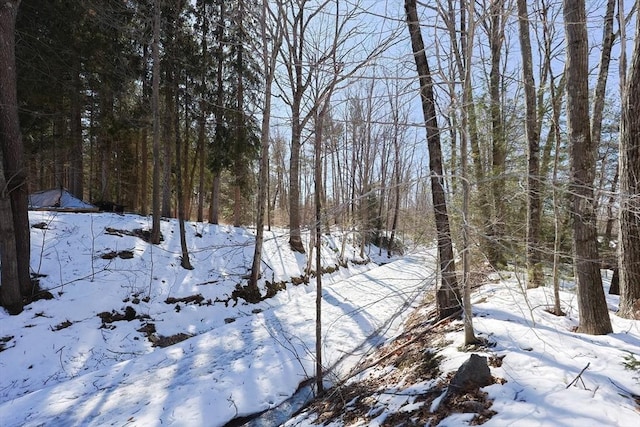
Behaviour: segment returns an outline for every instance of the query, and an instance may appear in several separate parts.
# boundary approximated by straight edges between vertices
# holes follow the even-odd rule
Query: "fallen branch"
[[[566,387],[566,389],[567,389],[574,384],[580,379],[581,381],[581,377],[585,370],[590,366],[590,362],[587,363],[587,364],[580,372]],[[584,387],[584,383],[583,381],[583,385]],[[586,387],[585,388],[586,390]]]

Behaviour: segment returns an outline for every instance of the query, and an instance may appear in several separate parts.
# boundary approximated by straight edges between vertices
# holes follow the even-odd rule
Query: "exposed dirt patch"
[[[187,304],[192,303],[198,305],[211,305],[211,300],[207,300],[204,304],[205,298],[200,294],[196,294],[190,296],[178,298],[172,297],[168,297],[165,301],[166,304],[170,304],[183,303]]]
[[[174,310],[179,313],[182,309],[181,303],[186,304],[192,304],[202,306],[209,306],[213,304],[212,300],[210,299],[205,300],[201,294],[197,294],[193,295],[179,298],[172,297],[168,297],[165,301],[166,304],[175,304]]]
[[[13,336],[3,336],[5,337],[0,337],[0,352],[12,347],[14,346],[8,346],[8,343],[15,337]]]
[[[299,285],[308,283],[308,277],[303,275],[304,276],[295,277],[291,277],[291,282],[292,284],[297,286]]]
[[[114,258],[118,257],[122,259],[130,259],[134,258],[134,252],[131,250],[123,250],[119,251],[112,251],[105,253],[100,256],[100,258],[108,260],[114,259]]]
[[[49,229],[48,224],[45,222],[38,222],[40,223],[36,223],[31,226],[33,228],[40,229],[44,230]]]
[[[149,302],[151,297],[147,296],[140,298],[141,293],[135,293],[130,297],[128,297],[124,299],[123,300],[124,303],[130,302],[134,304],[140,304],[140,302]]]
[[[72,321],[66,320],[57,325],[52,327],[52,331],[57,331],[68,328],[69,327],[74,323],[70,322]]]
[[[137,329],[137,331],[143,333],[147,339],[151,342],[154,347],[160,347],[162,348],[170,346],[183,341],[193,336],[194,335],[183,333],[179,333],[169,336],[165,336],[157,333],[156,327],[154,323],[150,322],[145,322],[141,328]]]
[[[152,343],[154,347],[159,347],[164,348],[176,344],[185,340],[193,336],[188,334],[182,333],[178,333],[170,336],[156,335],[155,334],[151,336],[150,335],[149,339]]]
[[[123,321],[131,321],[135,319],[149,319],[148,315],[138,315],[135,309],[131,306],[126,306],[124,312],[120,312],[113,310],[110,312],[103,312],[96,314],[101,318],[102,322],[100,328],[113,329],[115,328],[114,322]]]
[[[326,274],[330,274],[335,272],[339,270],[340,266],[336,264],[332,266],[326,266],[321,268],[321,272],[323,275]],[[316,270],[311,270],[308,272],[310,277],[316,277]]]
[[[122,237],[125,235],[130,236],[137,237],[149,243],[151,239],[151,230],[142,229],[126,230],[115,229],[110,227],[105,227],[105,233],[111,235]],[[165,239],[161,233],[160,237],[160,241],[163,241]]]
[[[266,294],[264,298],[270,298],[276,295],[279,291],[286,290],[286,282],[272,282],[266,281],[265,285],[267,290]]]
[[[399,337],[380,348],[363,362],[350,379],[327,392],[324,396],[311,403],[304,411],[317,415],[316,424],[321,425],[333,422],[339,425],[367,425],[381,415],[386,414],[380,426],[435,426],[452,413],[474,413],[472,425],[482,425],[496,413],[491,408],[492,402],[487,398],[487,394],[476,387],[468,389],[447,392],[454,373],[444,375],[441,371],[439,349],[446,344],[444,337],[447,333],[462,330],[462,323],[453,318],[448,318],[438,322],[434,321],[436,311],[424,311],[409,318],[405,330]],[[499,367],[504,356],[488,358],[487,364]],[[503,380],[492,378],[493,382]]]
[[[25,306],[33,302],[40,300],[49,300],[54,299],[53,294],[47,290],[41,289],[40,284],[40,277],[46,277],[46,275],[38,274],[31,274],[31,280],[32,288],[31,295],[23,297],[23,302]]]
[[[236,289],[232,293],[231,297],[234,301],[234,307],[237,303],[240,297],[248,303],[254,304],[259,302],[263,300],[262,295],[261,297],[260,292],[257,288],[246,285],[244,286],[240,285],[236,285]]]

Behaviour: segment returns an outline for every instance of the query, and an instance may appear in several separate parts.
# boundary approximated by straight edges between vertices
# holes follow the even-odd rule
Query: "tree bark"
[[[73,70],[73,86],[71,95],[70,116],[70,137],[71,141],[70,158],[69,187],[69,191],[78,198],[83,199],[84,197],[83,179],[84,175],[83,154],[82,115],[82,88],[80,74],[79,58],[74,57]]]
[[[200,98],[200,109],[198,121],[198,131],[197,150],[199,154],[198,165],[199,176],[198,187],[197,222],[204,222],[204,203],[205,181],[205,161],[208,152],[205,147],[206,116],[208,112],[207,103],[205,99],[208,66],[208,62],[205,58],[209,55],[207,39],[208,37],[208,29],[209,19],[207,13],[207,2],[201,1],[199,5],[202,22],[201,51],[201,61],[199,94]]]
[[[264,238],[265,212],[268,208],[268,187],[269,165],[270,131],[272,88],[278,51],[280,47],[282,34],[278,25],[274,35],[267,32],[267,25],[269,21],[269,0],[262,0],[260,27],[262,42],[262,58],[265,75],[265,94],[262,115],[258,188],[256,222],[256,240],[249,284],[250,292],[258,293],[258,280],[261,276],[260,272],[262,252]],[[273,40],[272,49],[269,53],[268,45],[269,39]],[[276,21],[281,17],[279,12]]]
[[[159,77],[160,69],[159,48],[161,8],[161,4],[162,0],[155,0],[153,7],[153,25],[152,58],[153,63],[152,74],[152,97],[151,101],[152,107],[153,137],[152,149],[153,165],[152,188],[152,230],[150,239],[152,244],[159,244],[161,239],[160,222],[161,211],[160,192],[160,173],[161,169],[160,148],[160,128],[159,105]]]
[[[620,300],[619,315],[626,318],[635,319],[640,319],[640,166],[640,13],[636,12],[637,18],[635,39],[630,71],[627,82],[626,92],[623,96],[623,107],[621,125],[620,150],[620,206],[619,221],[620,225],[619,240],[619,276]]]
[[[15,23],[20,0],[3,1],[0,7],[0,65],[0,121],[0,142],[2,150],[5,186],[2,191],[7,191],[10,200],[14,235],[15,235],[15,260],[20,293],[24,296],[31,296],[32,288],[30,273],[30,233],[28,213],[27,171],[24,162],[24,148],[19,125],[17,97],[17,85],[15,53]]]
[[[506,139],[502,109],[502,99],[500,66],[502,55],[502,47],[504,36],[503,22],[504,18],[504,0],[491,1],[490,10],[490,34],[489,41],[491,54],[490,81],[490,95],[491,103],[490,108],[492,137],[491,158],[491,190],[493,205],[493,215],[490,221],[488,231],[490,240],[488,246],[489,250],[487,255],[491,264],[496,267],[503,268],[506,264],[504,240],[505,230],[505,181]],[[471,67],[470,62],[466,66]]]
[[[4,174],[3,159],[2,152],[0,149],[0,257],[0,274],[1,272],[0,281],[2,284],[0,287],[0,305],[6,309],[12,315],[19,314],[23,309],[23,301],[21,296],[18,272],[16,246],[16,241],[10,197],[8,192]],[[0,43],[3,43],[4,34],[0,34]],[[2,11],[0,11],[0,23],[3,23]]]
[[[183,170],[187,170],[186,163],[186,159],[182,160],[182,142],[179,129],[179,102],[177,88],[177,78],[174,83],[176,86],[173,91],[175,96],[174,103],[174,112],[173,116],[175,131],[175,156],[176,162],[175,169],[176,177],[177,205],[177,215],[179,226],[179,230],[181,249],[181,266],[185,269],[192,270],[193,266],[191,265],[186,237],[185,222],[185,200],[183,196],[184,191],[183,174]]]
[[[564,0],[564,20],[566,40],[567,110],[568,133],[570,150],[571,176],[569,185],[571,197],[571,215],[573,227],[574,268],[578,292],[578,305],[580,317],[579,332],[596,335],[611,333],[612,329],[602,284],[597,245],[597,233],[595,221],[593,181],[595,177],[595,151],[590,134],[588,79],[588,43],[584,0]]]
[[[527,274],[527,288],[536,288],[542,285],[544,279],[541,262],[540,244],[541,222],[541,201],[540,186],[541,188],[538,123],[535,84],[533,73],[531,44],[529,30],[529,17],[526,0],[517,0],[520,41],[520,48],[522,56],[524,88],[525,92],[526,128],[526,134],[528,145],[528,157],[527,198],[528,202],[527,217],[527,248],[526,252]]]
[[[416,8],[416,0],[405,0],[406,17],[415,61],[419,78],[422,109],[427,133],[427,138],[433,206],[436,225],[439,257],[442,282],[437,292],[437,302],[439,317],[443,318],[452,314],[461,308],[460,292],[458,288],[453,250],[445,194],[443,185],[442,156],[440,141],[440,133],[437,122],[432,78],[426,56]]]
[[[215,30],[216,38],[215,58],[216,64],[216,88],[215,119],[215,131],[213,152],[215,156],[219,156],[223,149],[225,128],[224,99],[224,52],[226,17],[225,4],[225,0],[217,0],[217,5],[219,13],[219,19]],[[220,177],[222,166],[220,159],[215,159],[215,166],[213,172],[211,192],[211,202],[209,210],[209,223],[214,224],[219,224],[219,206],[220,184]]]

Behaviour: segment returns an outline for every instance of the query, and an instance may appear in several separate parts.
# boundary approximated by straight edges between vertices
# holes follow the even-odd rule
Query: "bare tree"
[[[305,251],[301,238],[300,186],[301,178],[300,168],[304,129],[315,116],[328,92],[332,91],[368,64],[389,46],[396,36],[395,32],[383,35],[377,41],[365,40],[372,37],[364,32],[365,26],[369,24],[362,18],[364,7],[359,0],[348,8],[340,8],[338,0],[325,0],[311,8],[310,0],[287,0],[288,10],[287,16],[283,21],[283,46],[281,50],[281,57],[286,69],[286,79],[276,79],[283,101],[291,111],[291,137],[289,175],[289,215],[290,237],[289,242],[292,249],[301,252]],[[326,67],[328,72],[320,87],[311,94],[309,90],[315,72]],[[334,86],[331,74],[334,69],[331,57],[344,66]],[[336,9],[341,9],[339,23],[328,23]],[[330,33],[333,25],[337,25],[337,31]]]
[[[623,95],[623,103],[620,144],[620,192],[621,196],[619,214],[620,229],[619,234],[619,270],[620,302],[619,313],[622,317],[640,320],[640,166],[640,12],[636,11],[637,18],[634,47],[626,89]]]
[[[446,200],[443,183],[442,153],[440,143],[440,132],[437,121],[432,75],[427,60],[417,12],[416,0],[405,0],[405,11],[414,57],[419,78],[421,102],[426,129],[433,205],[437,234],[438,248],[442,283],[437,292],[437,302],[439,317],[444,318],[458,311],[461,307],[460,293],[458,288],[452,242]]]
[[[502,49],[504,41],[505,9],[505,0],[495,0],[490,2],[488,30],[490,53],[490,61],[489,82],[491,129],[491,192],[493,208],[493,214],[487,229],[489,241],[487,255],[492,265],[498,267],[506,265],[504,240],[506,215],[505,193],[506,145],[505,121],[503,111],[502,75],[500,65],[503,59]],[[470,12],[470,17],[474,16]],[[469,48],[473,48],[470,43]],[[467,63],[468,68],[471,63]]]
[[[528,162],[527,191],[528,195],[527,224],[527,288],[534,288],[543,285],[543,277],[540,248],[541,218],[541,196],[540,189],[541,185],[539,148],[538,117],[536,103],[536,92],[533,74],[532,53],[529,31],[529,15],[526,0],[517,0],[520,41],[520,48],[522,56],[526,119],[525,126],[528,145]]]
[[[261,259],[264,236],[265,211],[268,206],[268,199],[267,194],[268,186],[270,134],[271,105],[272,97],[272,88],[276,65],[277,56],[282,40],[282,33],[280,24],[282,9],[279,1],[277,5],[278,10],[275,14],[271,9],[269,0],[263,0],[259,22],[262,48],[262,62],[265,84],[265,91],[261,127],[261,143],[259,169],[258,190],[256,224],[256,240],[249,284],[249,290],[253,295],[259,292],[257,283],[260,276]]]
[[[591,139],[590,130],[588,80],[588,43],[584,0],[564,0],[564,22],[566,38],[567,118],[571,168],[570,188],[572,209],[574,262],[574,267],[578,291],[578,305],[580,316],[579,332],[595,335],[611,333],[612,329],[602,283],[598,254],[594,204],[595,150]]]

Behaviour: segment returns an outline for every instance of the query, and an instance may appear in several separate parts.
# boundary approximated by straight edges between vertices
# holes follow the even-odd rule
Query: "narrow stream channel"
[[[272,427],[281,425],[290,419],[295,412],[302,408],[314,398],[313,384],[308,381],[301,385],[293,395],[279,405],[273,408],[259,413],[233,419],[227,423],[224,427]]]

